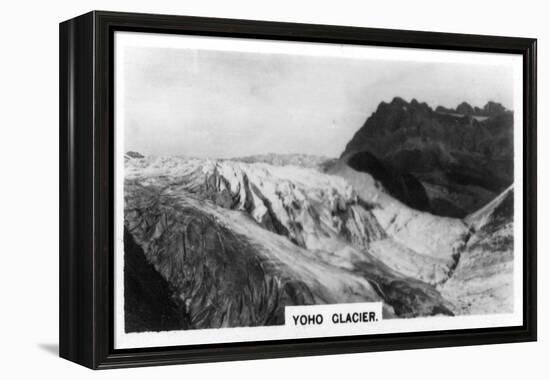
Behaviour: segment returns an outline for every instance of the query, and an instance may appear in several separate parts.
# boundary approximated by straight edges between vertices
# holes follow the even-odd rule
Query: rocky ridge
[[[429,198],[429,206],[422,203],[416,206],[438,215],[462,218],[486,204],[513,183],[513,113],[497,103],[489,102],[483,108],[473,107],[466,103],[462,103],[455,109],[438,107],[434,110],[425,103],[421,103],[415,100],[408,102],[400,98],[395,98],[389,103],[382,102],[349,142],[341,158],[345,161],[353,160],[355,155],[367,152],[383,165],[391,173],[399,172],[403,177],[411,176],[423,184],[425,194],[418,190],[415,196],[423,202],[424,197]],[[398,188],[392,195],[414,207],[400,192]]]

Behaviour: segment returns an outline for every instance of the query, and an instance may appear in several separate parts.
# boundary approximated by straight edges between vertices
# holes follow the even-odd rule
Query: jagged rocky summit
[[[497,103],[489,102],[482,108],[463,103],[452,109],[438,107],[434,110],[426,104],[413,99],[410,103],[396,96],[390,103],[382,102],[348,143],[341,158],[357,170],[370,172],[377,180],[381,181],[391,194],[412,207],[439,215],[461,218],[485,205],[513,183],[513,113]]]

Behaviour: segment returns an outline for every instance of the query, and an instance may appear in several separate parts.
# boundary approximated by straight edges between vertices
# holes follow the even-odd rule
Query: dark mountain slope
[[[183,329],[187,327],[186,317],[177,301],[173,297],[173,290],[168,283],[155,269],[153,265],[148,262],[142,249],[135,242],[131,234],[125,228],[124,235],[124,270],[125,332],[160,331]]]
[[[429,210],[430,204],[425,190],[423,186],[414,176],[407,172],[401,172],[390,165],[382,163],[373,155],[366,151],[363,151],[352,155],[347,162],[350,167],[357,171],[371,174],[375,180],[379,181],[389,193],[391,195],[400,200],[408,206],[422,211]]]
[[[500,104],[489,102],[483,109],[463,103],[455,109],[447,109],[439,106],[435,111],[426,104],[413,100],[409,103],[400,98],[395,98],[389,103],[382,102],[350,141],[342,155],[342,159],[348,159],[358,152],[368,152],[379,160],[386,167],[399,171],[403,175],[409,174],[423,183],[430,202],[430,211],[439,215],[458,217],[463,217],[479,208],[494,198],[513,182],[513,113],[504,109]]]

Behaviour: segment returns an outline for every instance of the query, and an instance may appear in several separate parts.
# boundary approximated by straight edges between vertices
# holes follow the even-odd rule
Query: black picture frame
[[[537,288],[536,225],[537,221],[536,178],[536,63],[536,39],[394,30],[194,17],[94,11],[60,23],[60,108],[60,321],[60,356],[93,369],[111,368],[329,354],[534,341],[537,335]],[[524,212],[523,241],[523,326],[341,337],[117,350],[113,349],[113,233],[114,228],[113,59],[113,37],[115,31],[182,34],[397,47],[520,54],[523,58],[523,125],[524,157],[523,208]]]

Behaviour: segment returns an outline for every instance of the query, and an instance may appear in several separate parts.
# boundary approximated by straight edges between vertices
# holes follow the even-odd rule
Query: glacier
[[[307,157],[278,159],[262,156],[243,159],[204,159],[173,156],[126,155],[124,171],[125,229],[142,252],[135,250],[124,254],[143,254],[170,286],[186,328],[206,328],[236,326],[256,326],[284,323],[284,306],[309,304],[384,301],[384,318],[404,318],[428,315],[450,315],[493,310],[501,305],[480,307],[473,295],[477,280],[466,277],[471,267],[485,270],[478,257],[490,238],[490,228],[498,228],[504,235],[512,222],[499,220],[497,227],[492,216],[499,207],[493,205],[470,217],[462,219],[439,216],[413,209],[394,198],[370,174],[356,171],[340,160],[326,167],[321,160]],[[486,294],[505,294],[508,289],[491,293],[502,282],[507,282],[507,271],[486,286]],[[491,304],[486,296],[482,303]]]

